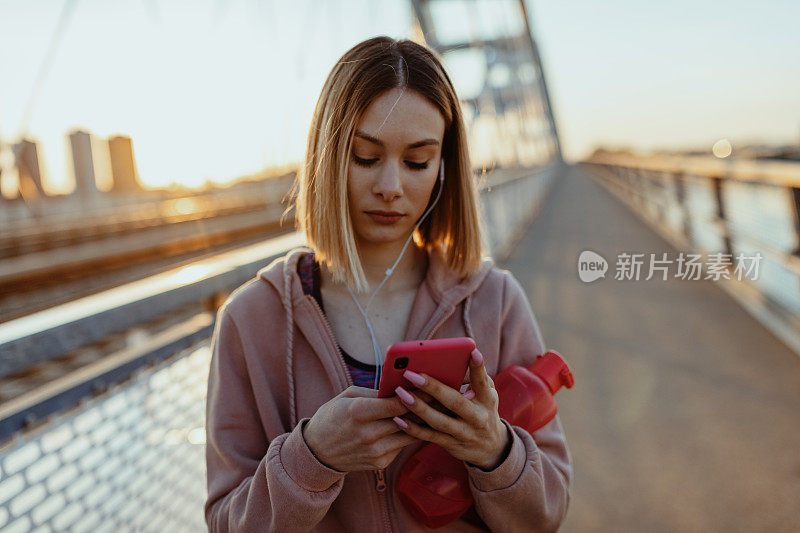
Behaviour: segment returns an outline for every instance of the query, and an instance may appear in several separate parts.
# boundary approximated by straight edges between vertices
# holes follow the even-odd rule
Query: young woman
[[[406,511],[394,492],[394,481],[405,460],[427,442],[436,442],[467,465],[474,507],[442,531],[552,531],[558,528],[569,506],[572,463],[559,417],[532,434],[499,418],[492,376],[513,364],[529,366],[546,348],[523,289],[510,272],[498,269],[483,253],[477,193],[471,169],[459,100],[436,54],[415,42],[378,37],[357,44],[337,62],[324,85],[311,125],[304,169],[298,173],[296,218],[310,245],[291,250],[235,291],[219,310],[213,338],[207,401],[207,497],[204,514],[210,531],[429,531]],[[463,395],[422,374],[407,376],[420,387],[414,394],[400,387],[393,398],[377,398],[381,359],[390,345],[398,341],[467,336],[476,342],[469,369],[470,390]]]

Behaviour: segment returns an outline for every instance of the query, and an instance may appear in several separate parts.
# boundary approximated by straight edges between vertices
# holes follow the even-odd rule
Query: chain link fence
[[[210,351],[207,343],[177,355],[154,368],[144,369],[124,383],[110,388],[106,394],[86,401],[70,412],[62,414],[41,428],[17,436],[0,451],[0,529],[3,533],[64,531],[87,532],[194,532],[206,530],[203,514],[205,495],[205,403]]]

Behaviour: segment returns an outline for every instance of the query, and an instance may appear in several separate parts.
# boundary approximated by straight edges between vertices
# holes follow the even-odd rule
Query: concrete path
[[[548,348],[558,350],[569,361],[577,381],[574,389],[562,391],[557,398],[575,468],[572,503],[561,532],[610,531],[727,531],[800,532],[800,358],[741,309],[724,291],[710,281],[661,280],[615,281],[614,266],[619,252],[668,254],[672,260],[677,252],[579,167],[572,167],[556,187],[549,201],[511,257],[501,265],[513,272],[525,287]],[[606,278],[585,285],[576,275],[579,252],[590,248],[610,261]]]

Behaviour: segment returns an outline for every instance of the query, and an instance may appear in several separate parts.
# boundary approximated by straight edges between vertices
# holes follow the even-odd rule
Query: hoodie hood
[[[463,311],[461,318],[468,336],[474,337],[469,319],[470,297],[481,284],[494,265],[493,259],[487,256],[482,259],[480,268],[477,272],[465,277],[460,276],[448,266],[440,245],[428,250],[428,267],[425,278],[418,291],[422,290],[424,286],[438,307],[431,317],[414,316],[413,309],[405,340],[416,340],[409,337],[423,338],[431,333],[436,324],[452,313],[456,306],[464,301]],[[257,276],[274,287],[280,296],[287,316],[287,339],[286,368],[290,397],[290,417],[292,428],[297,423],[293,373],[293,337],[295,321],[302,331],[302,325],[296,318],[295,307],[308,302],[297,271],[297,264],[302,255],[314,251],[310,247],[302,246],[294,248],[258,272]]]

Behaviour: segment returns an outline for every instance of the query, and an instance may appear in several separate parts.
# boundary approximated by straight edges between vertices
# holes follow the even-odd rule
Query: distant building
[[[113,181],[112,192],[116,193],[125,192],[134,192],[143,190],[138,180],[138,178],[132,146],[132,139],[127,136],[119,135],[110,137],[108,141],[109,154]]]
[[[23,198],[30,199],[45,196],[45,192],[43,188],[37,145],[34,141],[24,139],[13,146],[18,175],[19,185],[19,189],[22,194]]]
[[[96,183],[94,160],[92,146],[92,138],[90,133],[78,130],[69,134],[72,152],[74,173],[76,185],[76,192],[79,198],[83,201],[91,201],[101,195]]]

